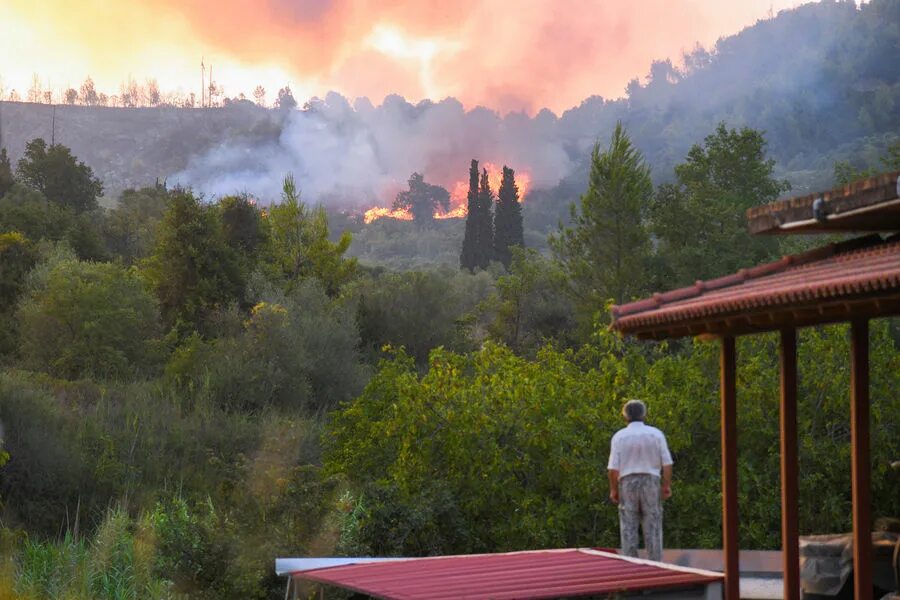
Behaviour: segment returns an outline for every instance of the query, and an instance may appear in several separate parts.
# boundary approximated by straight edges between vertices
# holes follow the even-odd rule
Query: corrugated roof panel
[[[391,600],[511,599],[532,600],[657,589],[700,586],[723,579],[718,573],[655,563],[588,549],[565,549],[492,554],[422,558],[391,562],[348,565],[295,573],[295,577],[316,581]]]

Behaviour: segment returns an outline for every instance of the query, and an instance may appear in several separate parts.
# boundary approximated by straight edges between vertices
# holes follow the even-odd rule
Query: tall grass
[[[153,574],[155,552],[152,531],[143,520],[133,521],[122,508],[109,510],[91,541],[77,538],[70,533],[57,542],[26,539],[14,547],[11,560],[6,560],[0,573],[0,600],[15,598],[26,600],[52,598],[67,600],[99,600],[166,599],[175,598],[168,582]]]

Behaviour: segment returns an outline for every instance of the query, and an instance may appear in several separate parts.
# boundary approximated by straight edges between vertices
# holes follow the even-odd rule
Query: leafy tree
[[[478,312],[487,319],[487,330],[492,338],[505,344],[517,352],[535,351],[547,341],[552,339],[568,342],[574,328],[574,314],[570,299],[565,293],[566,281],[565,276],[557,263],[543,257],[534,250],[513,247],[509,272],[497,279],[496,292],[479,307]]]
[[[292,110],[296,108],[298,104],[291,91],[289,86],[286,86],[278,90],[277,97],[275,101],[275,107],[284,110]]]
[[[715,132],[705,138],[702,146],[697,144],[692,147],[683,163],[675,167],[676,185],[661,187],[654,200],[652,211],[652,229],[659,241],[658,254],[663,259],[669,285],[686,285],[698,279],[708,279],[771,259],[779,253],[777,241],[767,236],[750,236],[746,229],[745,215],[748,208],[773,201],[782,192],[790,188],[788,182],[773,178],[774,160],[766,158],[766,142],[761,132],[749,128],[727,129],[724,123],[720,123]]]
[[[478,269],[486,269],[493,257],[493,221],[491,211],[493,203],[493,197],[485,169],[479,183],[478,161],[473,159],[470,165],[468,199],[465,235],[463,242],[460,260],[460,267],[471,271]]]
[[[241,298],[244,284],[235,251],[228,245],[222,225],[214,208],[205,205],[188,191],[176,190],[169,195],[166,211],[158,228],[154,248],[150,257],[144,261],[143,268],[158,297],[163,315],[169,325],[175,325],[182,334],[197,329],[211,312]]]
[[[394,201],[393,210],[407,210],[411,212],[416,223],[423,224],[432,223],[435,210],[449,210],[449,193],[443,187],[425,182],[423,175],[414,172],[408,181],[408,190],[400,191]]]
[[[88,106],[95,106],[101,103],[93,81],[91,77],[87,77],[80,87],[80,96],[82,103]]]
[[[593,148],[588,190],[583,194],[578,204],[571,207],[571,227],[562,227],[551,239],[551,247],[568,278],[581,318],[586,322],[610,299],[620,303],[646,291],[646,263],[650,248],[650,241],[644,222],[647,204],[652,194],[650,171],[641,154],[632,144],[622,125],[618,122],[606,152],[601,150],[598,142]]]
[[[2,198],[12,187],[15,181],[11,166],[11,163],[5,148],[0,148],[0,198]]]
[[[354,288],[354,294],[358,299],[357,319],[364,348],[370,356],[378,356],[385,345],[404,347],[420,366],[425,366],[430,350],[440,346],[462,350],[470,346],[467,337],[469,324],[467,316],[492,290],[492,284],[487,273],[473,277],[467,273],[443,270],[385,273],[359,282]]]
[[[521,207],[518,194],[518,188],[515,182],[514,171],[504,166],[494,218],[494,257],[509,269],[512,259],[511,247],[516,246],[524,249],[524,234]]]
[[[158,308],[155,300],[136,273],[113,264],[84,262],[64,254],[53,257],[36,269],[18,310],[22,337],[22,356],[26,364],[37,370],[46,370],[55,375],[68,378],[91,376],[101,378],[131,375],[149,364],[151,359],[150,344],[157,333],[158,323]]]
[[[283,410],[303,410],[309,412],[331,408],[353,397],[362,389],[366,373],[359,356],[359,338],[351,306],[330,301],[319,281],[310,279],[302,282],[288,295],[270,292],[253,307],[239,334],[233,337],[221,338],[205,344],[197,337],[192,337],[178,350],[167,368],[167,376],[181,385],[206,394],[217,405],[229,410],[257,412],[273,407]]]
[[[103,235],[107,251],[129,264],[147,257],[153,248],[156,228],[161,221],[166,210],[169,192],[164,185],[124,190],[115,207],[108,211],[103,223]]]
[[[0,200],[0,231],[18,231],[34,242],[45,240],[67,242],[81,259],[103,259],[105,254],[96,212],[76,214],[72,209],[49,201],[38,191],[16,184]]]
[[[848,160],[843,161],[839,161],[834,164],[834,179],[836,185],[846,185],[854,181],[876,175],[881,170],[875,167],[860,168],[853,164]],[[880,158],[881,166],[884,170],[891,171],[900,170],[900,141],[897,141],[888,147],[885,155]]]
[[[263,241],[262,219],[259,211],[254,202],[245,196],[228,196],[221,199],[218,204],[227,242],[239,252],[253,257]]]
[[[71,208],[76,212],[88,211],[97,207],[97,198],[102,194],[103,188],[100,180],[95,177],[91,168],[76,159],[67,147],[57,144],[48,146],[43,139],[37,138],[27,143],[24,156],[18,163],[18,178],[23,184],[40,192],[50,201]]]
[[[78,101],[78,91],[73,88],[68,88],[65,92],[64,97],[66,104],[71,105],[75,105]]]
[[[17,330],[14,315],[15,307],[24,289],[27,275],[36,262],[37,254],[31,242],[20,232],[13,231],[8,233],[0,233],[0,356],[10,354],[15,351],[17,342]]]
[[[267,220],[269,240],[268,261],[278,278],[286,282],[289,287],[299,280],[310,277],[318,279],[325,287],[329,294],[336,294],[343,285],[355,277],[357,269],[356,259],[344,257],[352,241],[351,233],[345,231],[337,242],[330,242],[327,215],[323,207],[309,208],[301,199],[292,175],[288,175],[283,182],[282,202],[269,208]]]
[[[257,85],[253,92],[253,96],[255,101],[257,105],[261,107],[265,107],[265,101],[266,91],[264,87],[260,85]]]

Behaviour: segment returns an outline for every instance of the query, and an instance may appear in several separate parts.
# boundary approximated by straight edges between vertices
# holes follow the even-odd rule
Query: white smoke
[[[283,175],[292,172],[306,200],[343,208],[361,208],[390,202],[413,172],[423,173],[427,181],[448,187],[468,177],[469,161],[473,158],[527,172],[534,188],[551,187],[572,170],[572,162],[555,132],[556,117],[546,111],[533,118],[514,113],[504,117],[481,107],[467,112],[455,98],[411,105],[398,96],[390,96],[376,108],[365,97],[352,105],[341,95],[331,92],[322,100],[312,99],[305,110],[290,113],[277,140],[265,144],[229,141],[194,159],[185,170],[168,179],[171,183],[188,187],[208,198],[244,192],[266,201],[278,199]]]

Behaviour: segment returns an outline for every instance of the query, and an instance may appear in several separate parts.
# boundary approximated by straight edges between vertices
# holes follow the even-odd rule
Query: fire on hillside
[[[444,219],[465,218],[467,214],[468,190],[469,181],[465,179],[456,181],[449,189],[450,197],[450,204],[447,211],[436,210],[433,215],[435,219]],[[362,219],[367,225],[380,218],[390,218],[408,221],[413,219],[413,213],[403,208],[396,209],[387,207],[375,206],[365,211]],[[502,175],[502,168],[492,163],[487,162],[482,165],[487,171],[491,190],[494,194],[495,199],[501,183]],[[531,187],[531,177],[527,171],[517,171],[515,179],[519,194],[519,201],[521,204]]]

